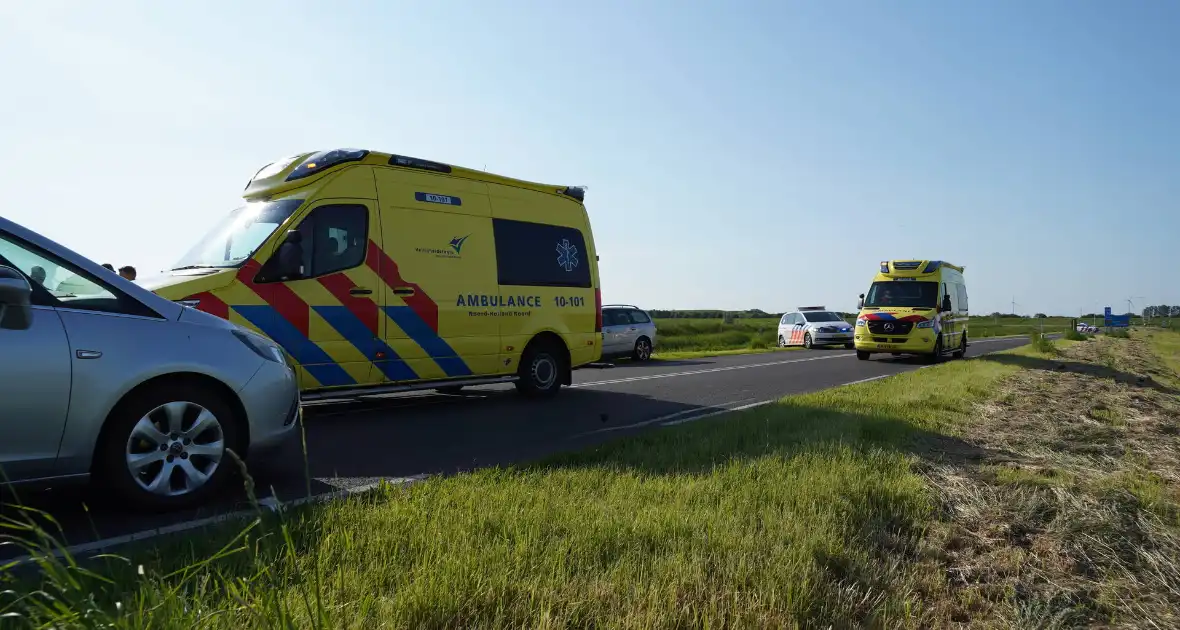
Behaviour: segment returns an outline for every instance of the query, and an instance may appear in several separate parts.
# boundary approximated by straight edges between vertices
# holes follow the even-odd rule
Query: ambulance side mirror
[[[864,304],[864,294],[860,294],[858,299],[858,303],[857,308],[859,309],[863,308]]]
[[[303,258],[302,233],[297,230],[289,230],[284,241],[277,252],[279,260],[279,275],[287,279],[295,279],[303,277]]]
[[[284,240],[279,246],[274,254],[263,267],[256,278],[256,282],[273,282],[303,278],[303,260],[302,233],[296,230],[289,230]]]

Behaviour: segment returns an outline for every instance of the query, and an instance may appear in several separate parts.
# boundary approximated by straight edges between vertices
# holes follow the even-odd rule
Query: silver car
[[[656,327],[651,317],[640,308],[628,305],[603,305],[603,351],[602,356],[604,360],[625,357],[630,357],[637,361],[649,361],[656,345]]]
[[[281,349],[268,339],[225,320],[162,298],[52,241],[0,217],[0,474],[0,484],[38,484],[67,480],[94,479],[131,507],[155,510],[192,506],[208,498],[230,480],[237,467],[228,450],[243,458],[260,456],[292,435],[300,404],[294,372]]]

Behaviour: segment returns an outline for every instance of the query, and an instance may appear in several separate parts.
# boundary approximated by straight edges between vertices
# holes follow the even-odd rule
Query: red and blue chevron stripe
[[[366,357],[391,381],[415,380],[421,377],[380,337],[379,317],[384,313],[432,358],[448,376],[465,376],[473,373],[468,366],[440,336],[437,305],[421,287],[402,278],[396,263],[371,240],[364,263],[389,287],[410,287],[415,293],[406,297],[404,306],[391,305],[380,308],[373,300],[350,295],[355,283],[343,272],[316,279],[340,303],[336,305],[310,305],[289,286],[281,283],[258,284],[253,281],[262,265],[250,259],[238,271],[236,279],[264,301],[265,305],[228,304],[213,292],[200,293],[185,299],[199,299],[199,310],[227,319],[231,309],[278,344],[314,378],[326,387],[354,385],[356,381],[309,337],[310,314],[313,310],[331,327]]]

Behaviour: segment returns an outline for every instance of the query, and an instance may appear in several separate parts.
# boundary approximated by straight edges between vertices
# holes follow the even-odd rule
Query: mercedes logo
[[[887,332],[892,332],[894,329],[894,324],[890,323],[886,323],[885,325],[884,323],[883,329]]]

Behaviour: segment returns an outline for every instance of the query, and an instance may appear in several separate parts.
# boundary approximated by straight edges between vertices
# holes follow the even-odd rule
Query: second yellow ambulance
[[[940,260],[884,260],[867,293],[860,295],[860,310],[855,325],[854,345],[858,359],[867,360],[873,353],[908,354],[925,355],[938,362],[946,353],[960,359],[965,355],[968,344],[968,302],[963,268]]]

